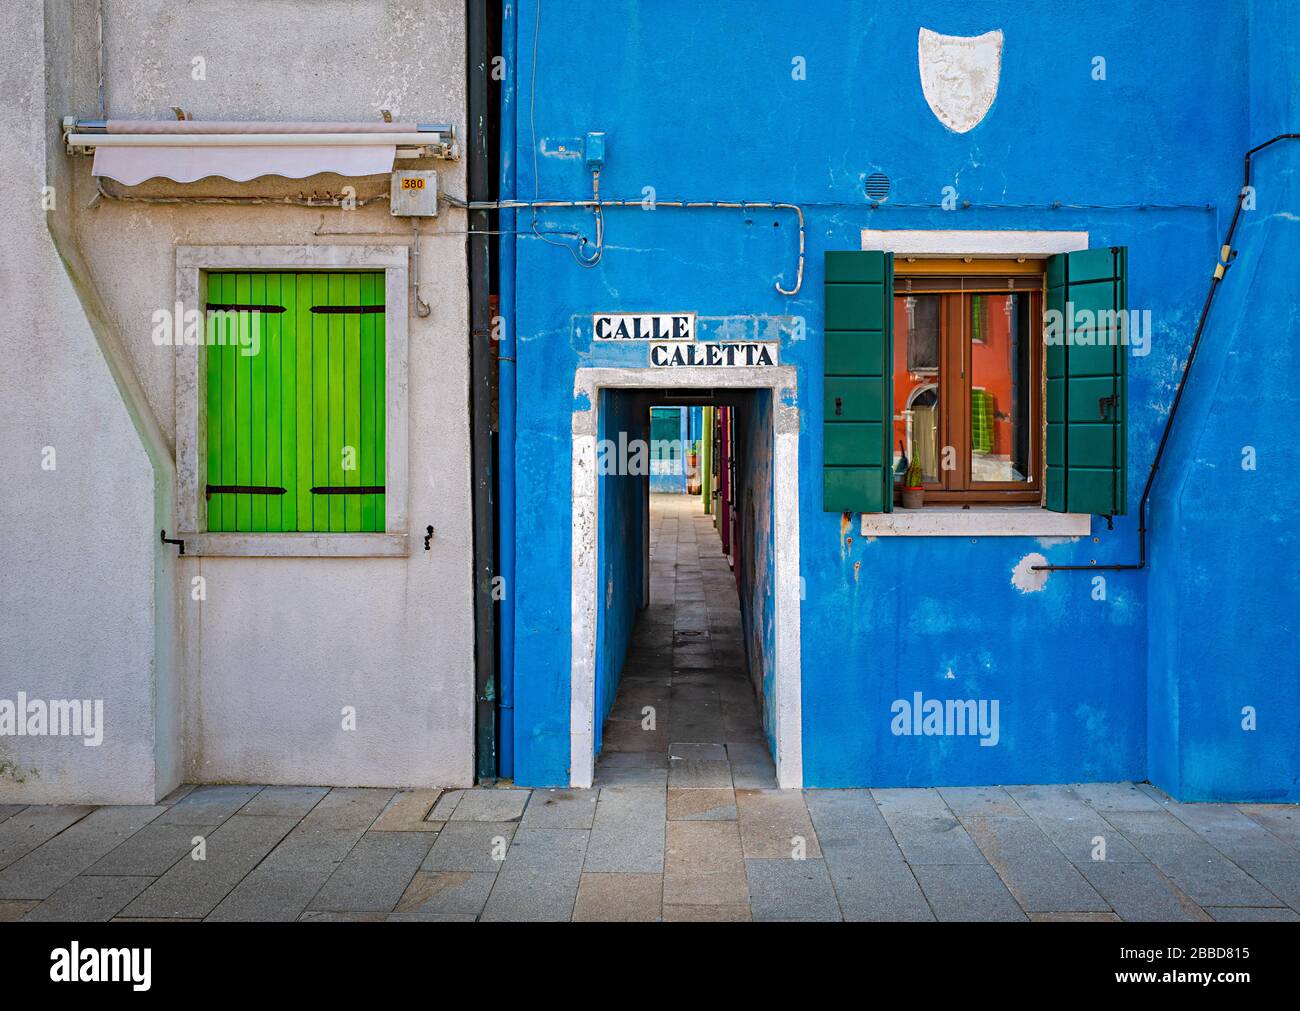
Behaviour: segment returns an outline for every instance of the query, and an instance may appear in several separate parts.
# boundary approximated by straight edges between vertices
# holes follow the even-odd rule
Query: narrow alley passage
[[[668,788],[726,791],[726,796],[705,794],[681,799],[705,812],[715,800],[720,808],[734,809],[731,789],[776,789],[775,767],[763,735],[757,700],[747,673],[736,584],[718,535],[698,496],[659,494],[651,495],[650,602],[638,620],[613,707],[604,725],[602,751],[596,766],[596,785],[647,785],[664,780]]]

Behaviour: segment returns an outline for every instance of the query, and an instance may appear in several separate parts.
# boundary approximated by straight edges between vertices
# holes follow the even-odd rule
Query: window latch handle
[[[1102,419],[1107,419],[1109,410],[1117,405],[1117,398],[1114,394],[1099,398],[1099,414]]]
[[[835,415],[842,415],[842,397],[835,397]]]

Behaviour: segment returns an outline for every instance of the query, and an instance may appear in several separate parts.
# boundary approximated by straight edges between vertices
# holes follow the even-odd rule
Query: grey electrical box
[[[438,195],[437,190],[437,172],[432,170],[401,170],[392,172],[390,194],[390,213],[394,216],[437,216]]]

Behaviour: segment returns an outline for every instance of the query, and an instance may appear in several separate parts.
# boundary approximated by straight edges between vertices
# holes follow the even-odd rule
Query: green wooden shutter
[[[383,273],[220,273],[207,275],[206,418],[207,447],[206,474],[208,530],[214,532],[382,532],[385,528],[385,289]]]
[[[891,512],[893,501],[892,458],[892,350],[893,254],[875,251],[829,251],[825,253],[824,320],[823,502],[825,511]]]
[[[1046,508],[1052,511],[1103,514],[1125,514],[1126,506],[1127,347],[1121,342],[1120,313],[1127,311],[1126,247],[1078,251],[1049,257],[1047,267],[1047,307],[1065,325],[1047,331],[1046,462]],[[1084,311],[1095,315],[1078,319]]]

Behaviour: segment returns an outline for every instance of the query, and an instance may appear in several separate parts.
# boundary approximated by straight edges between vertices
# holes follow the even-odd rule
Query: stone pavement
[[[118,807],[0,805],[0,920],[216,919],[221,920],[1300,920],[1300,808],[1294,805],[1178,804],[1147,784],[1122,783],[974,788],[780,791],[745,671],[734,582],[711,526],[692,499],[654,497],[650,605],[638,623],[591,790],[472,789],[452,791],[223,785],[181,788],[158,805]]]

